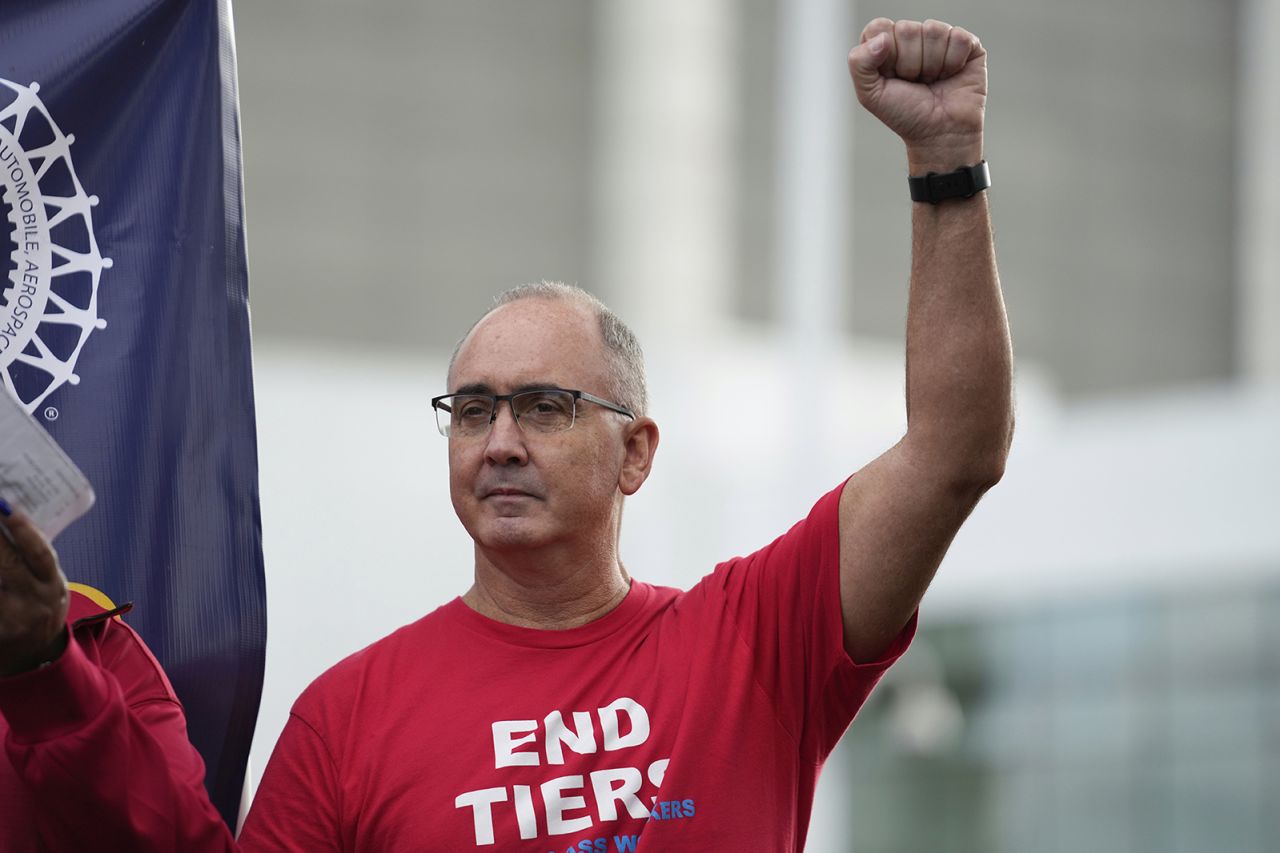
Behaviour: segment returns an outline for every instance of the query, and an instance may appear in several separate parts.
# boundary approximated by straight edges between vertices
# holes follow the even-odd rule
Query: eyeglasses
[[[619,405],[579,390],[547,388],[502,395],[480,394],[447,394],[431,399],[440,433],[447,437],[473,438],[487,434],[496,420],[499,402],[508,401],[514,418],[521,429],[535,433],[557,433],[572,428],[576,420],[576,408],[578,400],[584,400],[634,419],[634,413]]]

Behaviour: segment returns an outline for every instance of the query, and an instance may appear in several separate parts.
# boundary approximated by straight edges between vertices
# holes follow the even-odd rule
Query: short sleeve
[[[722,563],[691,592],[710,613],[718,608],[750,649],[757,682],[773,699],[781,724],[793,735],[806,759],[818,764],[828,755],[884,672],[907,648],[915,632],[915,615],[880,660],[856,665],[844,649],[840,593],[839,502],[843,484],[822,497],[806,517],[773,542],[752,554]]]
[[[339,811],[339,784],[336,764],[323,738],[309,723],[295,713],[291,714],[268,763],[238,841],[244,853],[259,851],[342,851]]]

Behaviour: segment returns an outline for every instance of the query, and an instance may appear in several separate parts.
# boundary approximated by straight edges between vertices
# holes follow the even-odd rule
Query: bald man
[[[618,558],[623,501],[642,487],[655,461],[660,431],[648,413],[643,364],[636,338],[614,314],[584,291],[558,284],[528,285],[506,292],[459,343],[448,371],[447,392],[432,401],[448,451],[452,505],[474,543],[473,584],[462,596],[333,667],[299,697],[268,767],[240,843],[253,849],[611,851],[798,850],[803,847],[818,771],[879,677],[911,641],[917,605],[956,531],[983,493],[1001,478],[1012,432],[1010,345],[994,261],[982,156],[986,54],[974,35],[942,23],[875,20],[848,59],[859,100],[906,142],[914,209],[908,329],[908,431],[896,445],[817,501],[811,513],[766,548],[719,565],[687,593],[634,580]]]

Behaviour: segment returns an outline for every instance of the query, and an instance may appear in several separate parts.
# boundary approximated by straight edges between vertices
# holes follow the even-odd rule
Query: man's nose
[[[525,445],[523,431],[517,422],[510,404],[504,405],[499,402],[487,437],[485,453],[486,461],[493,465],[523,464],[527,462],[527,449]]]

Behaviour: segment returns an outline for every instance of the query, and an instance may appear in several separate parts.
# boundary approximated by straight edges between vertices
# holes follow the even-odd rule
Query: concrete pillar
[[[1253,382],[1280,384],[1280,55],[1275,46],[1280,43],[1280,0],[1242,0],[1240,11],[1239,90],[1239,157],[1237,213],[1239,364],[1242,377]]]
[[[594,137],[592,267],[597,281],[587,282],[647,341],[646,328],[665,337],[691,331],[702,333],[722,322],[732,306],[737,107],[735,7],[729,0],[608,0],[593,7],[598,15]]]
[[[831,375],[839,342],[845,303],[845,266],[850,238],[848,162],[850,163],[852,116],[855,105],[845,59],[854,39],[851,4],[843,0],[796,0],[778,5],[779,58],[777,191],[778,195],[776,292],[790,366],[788,386],[799,405],[783,407],[780,411],[790,413],[791,456],[799,490],[816,494],[831,486],[814,456],[831,445],[828,434],[838,426],[822,416],[832,393],[840,393],[841,378]]]
[[[854,40],[848,3],[843,0],[795,0],[779,5],[778,170],[778,245],[777,294],[785,329],[792,339],[808,343],[829,342],[840,335],[846,248],[849,244],[848,179],[852,110],[856,107],[844,59]]]

